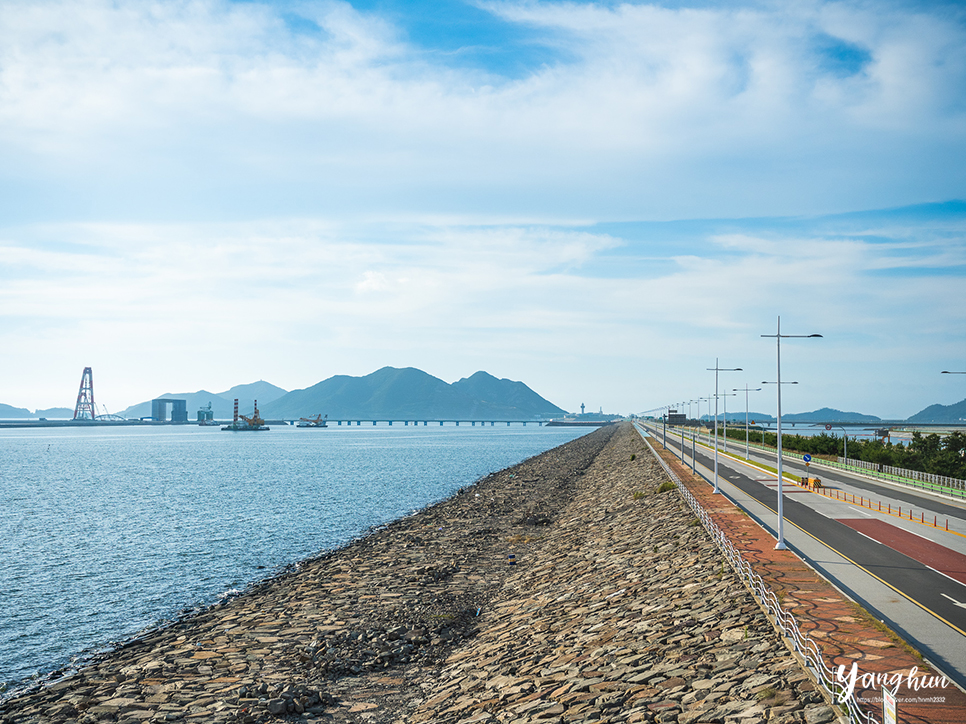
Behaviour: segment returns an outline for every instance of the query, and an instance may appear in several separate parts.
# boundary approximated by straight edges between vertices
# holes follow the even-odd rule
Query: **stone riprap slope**
[[[592,463],[615,430],[605,428],[478,481],[450,499],[394,523],[329,555],[300,564],[291,572],[255,586],[244,595],[135,641],[57,684],[0,705],[0,722],[127,721],[265,721],[281,714],[304,713],[326,720],[368,720],[371,712],[388,722],[392,712],[422,695],[414,681],[475,633],[489,602],[502,588],[510,535],[526,541],[529,532],[542,530],[573,497],[580,473]],[[378,697],[378,708],[368,698]]]
[[[834,716],[674,491],[657,492],[665,476],[631,425],[600,430],[482,480],[452,498],[250,590],[245,595],[139,640],[55,685],[0,707],[0,722],[124,721],[257,722],[283,718],[322,722],[603,721],[823,723]]]

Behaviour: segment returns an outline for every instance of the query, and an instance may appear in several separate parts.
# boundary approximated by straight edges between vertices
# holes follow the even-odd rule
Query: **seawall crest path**
[[[312,722],[631,722],[825,724],[836,715],[789,653],[750,594],[736,578],[676,491],[657,492],[667,477],[631,424],[606,427],[481,480],[453,497],[247,591],[244,595],[132,642],[58,682],[0,705],[0,722],[258,722],[286,720]]]

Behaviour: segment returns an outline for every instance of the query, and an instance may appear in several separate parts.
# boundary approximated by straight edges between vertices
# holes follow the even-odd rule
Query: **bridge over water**
[[[423,419],[412,420],[400,419],[352,419],[336,420],[328,419],[327,426],[360,426],[364,424],[368,426],[375,426],[379,425],[390,426],[401,424],[405,426],[430,426],[442,426],[446,425],[457,426],[463,425],[467,426],[493,426],[497,424],[509,426],[514,425],[526,426],[531,425],[542,426],[551,422],[544,420],[473,420],[439,419],[435,420]],[[286,420],[290,424],[295,424],[298,420]]]

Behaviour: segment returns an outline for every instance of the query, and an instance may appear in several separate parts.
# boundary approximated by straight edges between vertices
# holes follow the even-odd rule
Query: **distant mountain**
[[[773,422],[777,419],[773,416],[763,413],[750,411],[748,415],[749,422]],[[730,422],[739,422],[743,424],[745,421],[745,411],[739,412],[728,412],[727,419]],[[715,416],[706,414],[699,419],[704,420],[713,421]],[[718,419],[720,421],[725,419],[724,413],[719,411]]]
[[[210,402],[214,418],[220,420],[230,420],[233,416],[233,399],[239,398],[239,410],[241,414],[251,415],[255,399],[259,404],[259,410],[262,411],[263,403],[273,401],[286,394],[286,390],[264,381],[239,385],[221,393],[213,393],[205,390],[189,393],[164,393],[157,398],[186,400],[188,419],[193,421],[197,419],[197,411],[206,408]],[[127,418],[149,417],[152,413],[152,402],[148,400],[129,407],[117,414]],[[167,413],[170,417],[170,406]]]
[[[74,415],[74,408],[68,408],[54,407],[56,408],[40,409],[35,411],[34,416],[49,419],[72,419]]]
[[[232,401],[224,398],[217,394],[202,390],[191,393],[164,393],[157,398],[174,399],[185,399],[189,420],[196,420],[198,410],[206,407],[211,402],[214,418],[223,420],[232,418]],[[116,414],[126,418],[135,418],[150,417],[152,413],[152,402],[148,400],[131,406]],[[169,406],[167,412],[169,417],[171,411]]]
[[[949,405],[934,404],[917,413],[906,420],[908,422],[931,423],[960,422],[966,421],[966,399],[959,402]]]
[[[792,422],[848,422],[852,423],[861,422],[868,422],[873,423],[882,421],[880,417],[854,412],[845,412],[826,407],[812,412],[799,413],[783,415],[783,419]]]
[[[496,379],[483,371],[451,385],[418,369],[385,367],[364,377],[334,376],[303,390],[295,390],[260,408],[263,417],[288,419],[324,413],[333,419],[492,419],[525,420],[562,414],[563,410],[539,396],[522,383]]]
[[[260,380],[258,382],[240,385],[237,385],[226,391],[216,394],[230,401],[237,398],[241,401],[251,401],[255,400],[259,401],[260,405],[271,402],[278,399],[287,393],[287,391],[270,383]]]
[[[50,419],[69,419],[73,417],[74,410],[67,408],[52,408],[44,410],[40,409],[33,412],[25,408],[18,408],[6,404],[0,403],[0,419],[34,419],[42,417]]]
[[[12,419],[29,418],[35,416],[28,409],[22,408],[17,408],[6,404],[0,403],[0,418],[5,419]]]
[[[523,420],[534,416],[549,417],[566,414],[564,410],[552,404],[521,382],[497,378],[484,371],[478,371],[468,378],[464,378],[453,383],[451,387],[487,403],[491,403],[519,410]]]
[[[878,417],[855,412],[845,412],[826,407],[810,412],[783,414],[782,418],[783,422],[795,423],[804,422],[848,422],[852,423],[863,422],[875,423],[881,421]],[[776,423],[776,417],[761,412],[748,412],[748,420],[760,423]],[[735,413],[729,412],[727,418],[729,422],[745,423],[745,412]],[[701,419],[713,420],[714,416],[704,415]],[[724,419],[723,413],[719,413],[719,421]]]

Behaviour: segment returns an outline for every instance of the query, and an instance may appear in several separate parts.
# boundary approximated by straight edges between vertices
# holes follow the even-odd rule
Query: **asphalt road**
[[[943,622],[961,635],[966,637],[966,585],[862,533],[837,519],[854,520],[870,514],[846,503],[793,488],[794,493],[786,494],[784,504],[786,543],[806,561],[810,558],[787,539],[790,524],[794,524],[840,555],[900,593],[927,613]],[[936,511],[950,518],[950,529],[966,520],[966,510],[929,497],[874,484],[839,470],[823,468],[818,476],[833,486],[839,480],[852,487],[865,490],[879,497],[904,501],[920,510]],[[758,472],[719,454],[719,476],[773,512],[777,510],[777,492],[774,474]],[[833,582],[878,617],[884,620],[927,656],[932,647],[929,641],[922,639],[908,621],[897,621],[852,586],[847,575]],[[934,555],[949,557],[949,565],[962,568],[963,555],[933,542]],[[713,453],[698,445],[696,459],[698,465],[713,471],[714,462]],[[786,462],[782,465],[788,473],[804,474],[804,466]],[[678,452],[681,437],[668,435],[668,447]],[[966,682],[966,670],[948,672],[963,686]],[[777,523],[777,512],[772,518],[760,521],[774,533]],[[775,467],[775,456],[760,455],[760,461]],[[686,444],[685,460],[690,464],[691,445]],[[743,456],[745,447],[741,446],[730,451]],[[810,506],[798,501],[803,496],[809,496]],[[662,440],[659,431],[652,431],[657,442]],[[964,637],[961,648],[966,646]]]
[[[929,512],[934,512],[947,517],[966,521],[966,508],[947,503],[933,496],[924,495],[915,489],[904,490],[895,486],[878,484],[864,477],[840,469],[814,466],[806,469],[803,461],[790,460],[786,457],[783,461],[784,472],[801,476],[805,475],[807,469],[810,476],[845,484],[853,488],[860,489],[877,496],[903,502],[918,509],[928,508]],[[776,456],[751,448],[749,454],[750,462],[760,462],[774,468],[777,464]],[[733,455],[744,457],[744,444],[735,445],[733,441],[729,441],[729,452]],[[690,446],[686,437],[686,448],[690,453]],[[722,460],[719,454],[719,467]],[[679,445],[680,438],[674,442]]]

